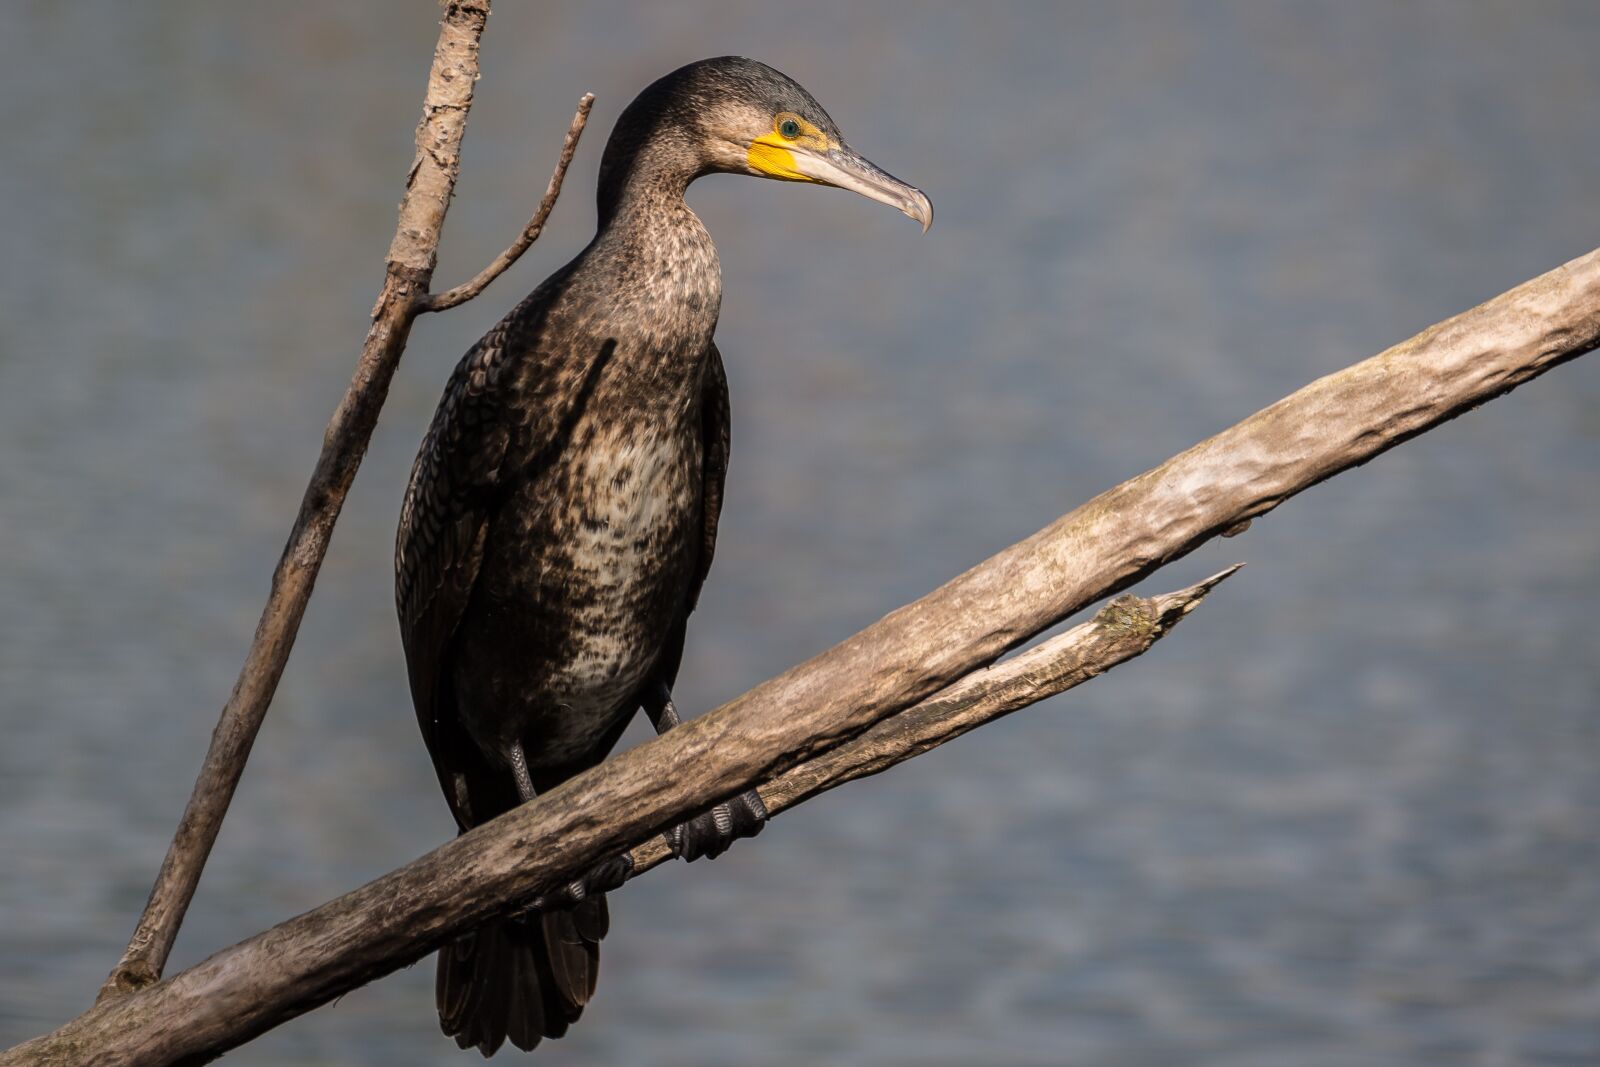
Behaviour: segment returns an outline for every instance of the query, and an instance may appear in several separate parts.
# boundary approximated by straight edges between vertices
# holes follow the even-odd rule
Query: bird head
[[[739,56],[702,60],[672,72],[644,91],[628,110],[645,112],[689,135],[698,158],[698,173],[727,172],[847,189],[900,210],[928,230],[932,220],[932,204],[923,192],[891,175],[849,147],[833,120],[809,92],[788,76],[765,64]]]

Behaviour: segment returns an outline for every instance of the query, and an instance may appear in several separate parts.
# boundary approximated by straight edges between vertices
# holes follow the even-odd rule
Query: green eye
[[[799,136],[801,129],[799,123],[793,119],[785,119],[780,124],[778,128],[780,134],[787,139],[794,139]]]

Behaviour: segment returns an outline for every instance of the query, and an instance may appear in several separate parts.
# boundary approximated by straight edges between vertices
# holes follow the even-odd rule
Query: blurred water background
[[[303,632],[173,959],[176,968],[414,858],[452,830],[413,723],[391,604],[390,544],[404,477],[446,374],[468,344],[592,232],[594,170],[612,120],[641,85],[685,61],[733,51],[766,59],[812,88],[862,152],[931,193],[939,220],[927,238],[894,212],[846,195],[717,176],[690,195],[721,248],[726,290],[720,337],[733,385],[735,450],[719,557],[691,635],[679,704],[704,710],[833,642],[1095,494],[1280,396],[1600,244],[1600,9],[1589,3],[997,4],[503,3],[492,17],[439,284],[465,279],[508,241],[537,201],[578,94],[597,92],[595,119],[548,233],[525,261],[470,307],[420,322],[340,526]],[[1153,593],[1246,558],[1252,565],[1147,659],[879,778],[806,805],[718,863],[659,872],[617,894],[599,995],[570,1037],[539,1051],[539,1064],[1479,1065],[1600,1063],[1600,688],[1593,606],[1600,594],[1600,364],[1588,359],[1313,492],[1145,585]],[[348,378],[380,276],[435,34],[432,2],[13,4],[0,39],[0,605],[0,1046],[40,1033],[86,1007],[133,925],[245,647],[330,410]],[[253,1066],[470,1063],[435,1031],[431,961],[353,993],[228,1058]]]

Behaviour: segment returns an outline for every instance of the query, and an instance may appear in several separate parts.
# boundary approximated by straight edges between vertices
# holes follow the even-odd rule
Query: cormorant
[[[728,56],[687,65],[650,85],[623,111],[603,153],[598,186],[598,233],[578,256],[547,279],[469,350],[454,370],[416,458],[400,515],[396,554],[396,596],[415,709],[442,788],[462,832],[602,761],[641,706],[661,733],[678,723],[670,692],[680,665],[686,624],[712,560],[729,451],[729,405],[723,365],[713,338],[721,296],[719,257],[707,232],[683,198],[688,184],[706,173],[726,172],[842,187],[891,205],[928,227],[933,213],[928,198],[851,151],[827,113],[805,89],[768,65]],[[608,915],[603,894],[628,873],[613,861],[539,907],[483,925],[440,950],[436,993],[443,1031],[488,1056],[508,1038],[522,1050],[565,1033],[593,992]],[[670,834],[675,851],[686,859],[719,854],[734,838],[758,832],[766,814],[753,790],[693,819]]]

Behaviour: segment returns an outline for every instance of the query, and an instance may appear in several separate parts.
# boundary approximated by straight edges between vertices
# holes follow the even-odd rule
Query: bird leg
[[[625,852],[618,856],[601,862],[580,877],[556,889],[533,898],[522,912],[540,912],[572,908],[591,896],[619,888],[631,874],[634,866],[631,852]],[[525,753],[519,741],[513,740],[506,753],[522,803],[530,802],[536,794],[528,767]]]
[[[512,740],[507,751],[507,759],[513,773],[521,803],[527,803],[534,799],[536,791],[532,783],[524,749],[519,741]]]
[[[756,836],[763,828],[769,815],[756,789],[750,789],[672,828],[666,835],[673,854],[689,861],[704,857],[714,858],[722,853],[737,839]],[[658,681],[645,689],[642,703],[658,734],[663,734],[682,723],[668,686]]]

